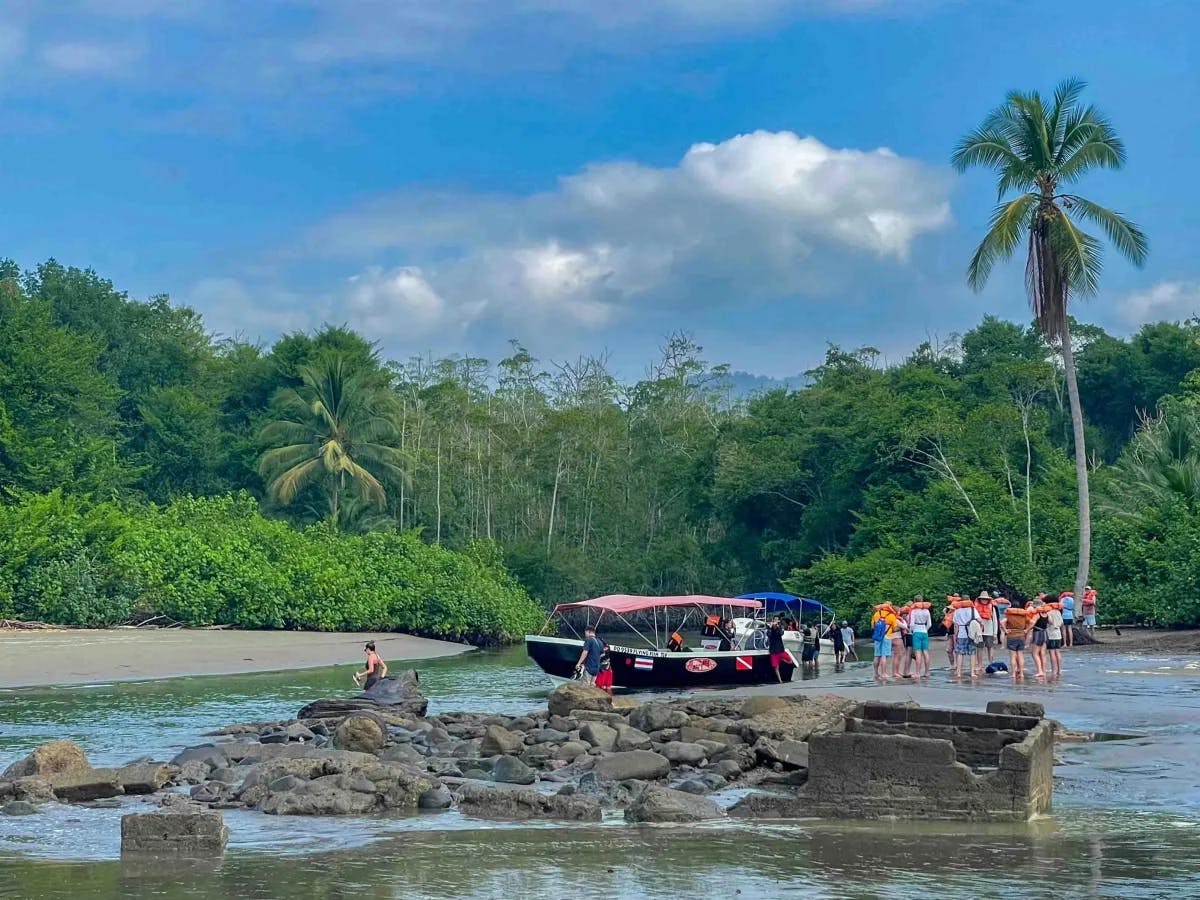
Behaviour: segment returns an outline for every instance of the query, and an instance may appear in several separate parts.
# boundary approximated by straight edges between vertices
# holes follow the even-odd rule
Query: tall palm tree
[[[283,505],[290,504],[304,487],[322,481],[328,497],[330,519],[335,528],[340,526],[347,489],[355,486],[357,496],[382,508],[386,502],[384,481],[403,477],[401,452],[396,447],[399,435],[394,414],[394,397],[378,380],[374,373],[353,365],[340,353],[324,355],[313,364],[300,368],[301,387],[280,389],[272,403],[277,418],[265,425],[260,434],[261,443],[272,448],[261,454],[259,472],[269,479],[268,494]]]
[[[1059,345],[1067,384],[1073,431],[1079,499],[1079,554],[1075,590],[1080,597],[1089,577],[1091,534],[1089,488],[1083,422],[1068,322],[1068,300],[1096,294],[1102,265],[1100,240],[1080,228],[1080,219],[1098,226],[1122,255],[1140,268],[1147,256],[1147,239],[1140,229],[1122,215],[1066,190],[1093,168],[1119,169],[1125,162],[1125,148],[1109,120],[1093,106],[1079,103],[1085,82],[1072,78],[1059,84],[1048,106],[1038,92],[1012,92],[976,129],[961,139],[951,159],[957,171],[980,165],[996,170],[998,205],[993,212],[989,229],[968,265],[968,283],[975,291],[982,290],[996,262],[1011,258],[1024,236],[1027,249],[1026,287],[1037,325],[1049,343]],[[1013,199],[1004,199],[1012,191],[1019,192]]]
[[[1152,418],[1144,419],[1140,428],[1112,470],[1101,508],[1106,512],[1126,518],[1141,519],[1148,510],[1168,507],[1176,503],[1183,503],[1193,511],[1200,508],[1200,414],[1194,408],[1182,407],[1176,404]]]

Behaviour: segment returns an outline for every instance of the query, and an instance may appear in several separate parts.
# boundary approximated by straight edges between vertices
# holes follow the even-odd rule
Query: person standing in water
[[[356,672],[353,677],[356,684],[362,686],[365,690],[369,690],[387,675],[387,665],[376,652],[375,642],[371,641],[365,644],[364,649],[366,656],[366,668],[361,672]],[[361,684],[364,677],[366,679],[365,684]]]
[[[778,616],[772,619],[768,631],[768,648],[770,664],[776,676],[778,684],[783,682],[780,670],[780,666],[784,659],[785,651],[783,638],[784,630],[780,620]]]
[[[604,652],[604,645],[596,636],[594,628],[588,627],[584,631],[585,639],[576,667],[581,673],[580,680],[586,684],[595,684],[596,678],[601,669],[601,663]]]
[[[928,603],[919,597],[910,615],[909,620],[912,642],[912,651],[915,667],[914,678],[928,678],[930,674],[930,650],[929,631],[932,621]]]

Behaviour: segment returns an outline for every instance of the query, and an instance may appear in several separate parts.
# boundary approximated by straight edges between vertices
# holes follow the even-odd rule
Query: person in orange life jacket
[[[1013,679],[1023,679],[1024,675],[1025,652],[1027,644],[1027,636],[1030,626],[1030,613],[1022,601],[1014,601],[1005,614],[1006,621],[1005,625],[1007,637],[1006,646],[1010,653],[1010,668]]]
[[[975,609],[981,624],[982,634],[982,646],[987,657],[988,665],[993,661],[993,649],[996,643],[997,631],[996,612],[991,595],[983,590],[975,601]],[[983,665],[982,658],[979,664]]]
[[[973,626],[978,627],[978,617],[973,603],[968,600],[960,603],[953,616],[953,621],[955,637],[955,678],[961,678],[964,658],[970,661],[970,677],[975,678],[979,677],[980,672],[976,650],[976,645],[972,634]]]
[[[907,622],[899,610],[891,607],[893,615],[892,626],[892,631],[890,635],[892,646],[891,678],[896,679],[901,678],[901,667],[907,654],[904,639],[907,629]]]
[[[1004,647],[1006,644],[1007,634],[1005,628],[1005,614],[1007,610],[1011,605],[1011,601],[1004,597],[1000,591],[993,591],[992,594],[997,627],[997,647]]]
[[[892,637],[896,628],[896,619],[894,610],[890,604],[881,604],[876,607],[871,621],[872,629],[872,639],[874,643],[874,661],[873,665],[875,678],[881,681],[888,681],[887,660],[892,654]]]
[[[909,629],[911,640],[913,663],[915,670],[914,678],[928,678],[930,673],[929,630],[932,623],[932,619],[929,608],[930,604],[919,595],[914,602],[914,607],[909,615]]]
[[[1076,602],[1072,589],[1060,593],[1059,600],[1064,624],[1063,633],[1064,646],[1068,648],[1073,647],[1073,639]]]
[[[1097,621],[1097,604],[1098,600],[1097,593],[1093,587],[1088,585],[1084,592],[1082,599],[1081,613],[1083,618],[1084,624],[1089,631],[1095,628]]]
[[[1062,672],[1062,654],[1063,638],[1065,626],[1060,603],[1049,603],[1047,616],[1048,622],[1046,630],[1047,643],[1046,648],[1049,658],[1050,677],[1061,678]]]
[[[947,595],[946,605],[941,623],[946,635],[946,652],[949,666],[953,667],[955,660],[955,642],[953,620],[955,605],[961,598],[956,594]]]
[[[1036,669],[1035,678],[1044,679],[1046,672],[1046,649],[1048,620],[1047,594],[1043,590],[1032,600],[1027,608],[1029,612],[1030,636],[1029,644]]]

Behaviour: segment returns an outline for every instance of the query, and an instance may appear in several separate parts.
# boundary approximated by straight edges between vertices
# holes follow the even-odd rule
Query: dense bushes
[[[57,493],[24,497],[14,505],[0,507],[0,614],[67,624],[104,625],[127,620],[132,613],[160,614],[193,626],[228,624],[240,627],[327,630],[397,630],[480,641],[513,639],[540,624],[544,613],[505,571],[496,551],[483,544],[458,553],[422,543],[414,533],[379,532],[362,536],[337,535],[323,526],[301,530],[260,516],[255,500],[247,495],[179,499],[167,506],[124,510],[113,505],[88,506]]]

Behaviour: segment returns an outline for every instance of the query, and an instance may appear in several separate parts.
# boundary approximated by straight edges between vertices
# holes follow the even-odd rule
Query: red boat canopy
[[[629,595],[609,595],[580,602],[558,604],[553,611],[557,613],[572,610],[588,610],[592,609],[621,614],[630,613],[653,608],[701,605],[702,606],[727,606],[754,609],[761,608],[762,602],[753,599],[727,598],[699,595],[660,597]]]

